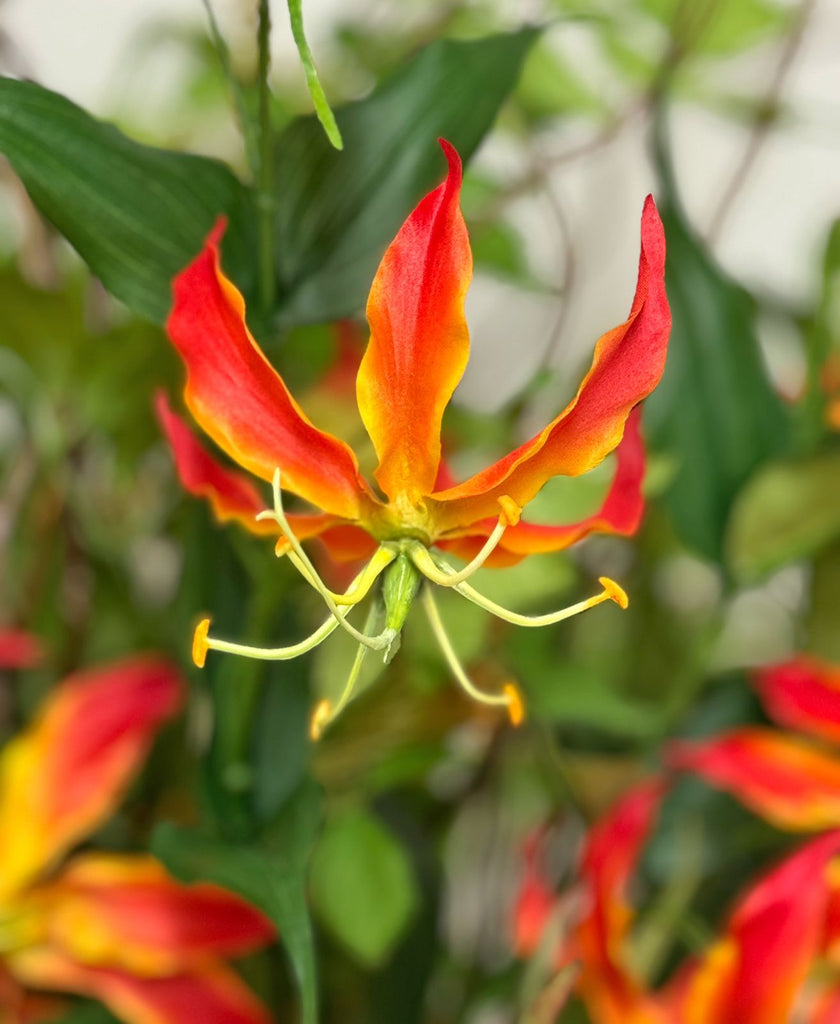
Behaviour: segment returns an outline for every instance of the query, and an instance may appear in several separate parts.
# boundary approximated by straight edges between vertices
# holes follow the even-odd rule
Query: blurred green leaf
[[[668,246],[666,284],[673,315],[673,327],[664,378],[646,403],[646,424],[654,446],[675,458],[677,471],[666,498],[678,534],[690,546],[709,559],[721,559],[724,532],[732,501],[746,480],[761,462],[779,451],[786,439],[786,420],[781,401],[772,388],[762,360],[755,329],[755,303],[750,295],[721,272],[673,205],[662,211]]]
[[[337,110],[336,118],[346,146],[342,153],[332,149],[315,117],[297,119],[281,135],[277,142],[276,169],[278,275],[280,279],[280,319],[286,325],[337,319],[361,310],[382,253],[416,200],[443,177],[444,163],[435,139],[445,136],[467,160],[491,126],[499,108],[515,84],[525,56],[539,33],[532,28],[467,42],[435,41],[379,86],[368,98]]]
[[[639,740],[655,736],[661,730],[663,707],[629,697],[618,690],[602,675],[583,666],[557,659],[556,645],[547,639],[517,638],[513,645],[518,667],[526,689],[528,714],[535,720],[561,725],[593,729],[611,736]]]
[[[328,822],[312,857],[311,886],[313,903],[321,919],[352,954],[367,966],[379,966],[386,960],[405,930],[418,904],[418,889],[409,861],[401,846],[389,831],[365,809],[354,809],[342,813]]]
[[[566,115],[588,115],[605,113],[608,109],[603,97],[590,88],[564,58],[543,39],[532,48],[525,62],[520,80],[515,93],[516,99],[524,114],[530,119],[539,120]]]
[[[714,56],[726,56],[743,51],[785,28],[789,21],[791,8],[769,0],[734,0],[709,6],[710,16],[706,16],[702,8],[692,16],[686,17],[687,8],[678,0],[642,0],[641,6],[648,13],[665,24],[683,40],[692,51]]]
[[[112,125],[97,120],[65,98],[31,82],[0,78],[0,149],[20,177],[37,207],[66,237],[109,291],[134,311],[154,321],[163,322],[171,304],[171,279],[196,255],[216,218],[224,213],[230,220],[225,242],[225,267],[246,293],[252,286],[252,218],[249,192],[225,165],[215,160],[143,145],[126,137]]]
[[[261,909],[277,927],[279,939],[288,953],[301,992],[303,1024],[317,1024],[317,1002],[316,969],[312,931],[306,899],[306,872],[310,853],[321,818],[321,793],[315,783],[307,782],[299,790],[257,843],[246,845],[230,844],[169,823],[160,824],[153,834],[151,848],[175,876],[184,881],[205,880],[214,882],[238,894]]]
[[[840,535],[840,452],[833,451],[801,462],[774,463],[762,469],[741,492],[734,507],[727,539],[728,554],[737,577],[746,581],[753,580],[795,560],[813,555]]]
[[[807,374],[805,390],[796,407],[799,447],[801,451],[813,451],[821,441],[826,431],[826,408],[829,398],[835,402],[840,394],[840,220],[835,220],[830,229],[823,258],[822,285],[819,300],[813,315],[807,321],[804,327],[807,361]]]

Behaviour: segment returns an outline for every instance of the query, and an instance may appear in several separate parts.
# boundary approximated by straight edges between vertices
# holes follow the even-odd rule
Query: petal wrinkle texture
[[[210,235],[203,251],[174,281],[174,304],[166,327],[188,370],[184,398],[196,421],[227,454],[247,470],[269,482],[278,466],[283,474],[283,486],[324,510],[345,518],[357,519],[373,498],[361,476],[352,450],[343,442],[313,426],[262,353],[245,324],[245,302],[235,287],[220,271],[219,244],[224,225],[221,221]]]
[[[385,253],[374,280],[366,308],[371,335],[356,381],[359,409],[380,461],[375,477],[389,499],[404,494],[413,502],[433,491],[441,455],[440,430],[444,410],[467,365],[469,338],[463,303],[472,274],[472,259],[468,236],[459,203],[462,173],[460,159],[451,144],[440,140],[450,168],[446,180],[416,206]]]
[[[645,202],[641,227],[641,250],[637,287],[629,318],[598,341],[590,368],[574,399],[544,430],[499,461],[455,487],[436,493],[429,502],[441,530],[456,529],[482,518],[496,516],[496,499],[504,493],[523,508],[554,475],[576,476],[596,466],[620,442],[630,410],[656,387],[663,372],[671,322],[664,281],[665,243],[663,227],[651,196]]]

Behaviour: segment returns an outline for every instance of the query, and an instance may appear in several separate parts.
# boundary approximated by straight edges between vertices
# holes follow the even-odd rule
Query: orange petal
[[[673,766],[696,773],[712,785],[725,789],[757,813],[782,829],[805,831],[840,826],[840,760],[825,753],[804,741],[767,729],[755,727],[742,729],[699,743],[677,743],[671,749],[669,760]]]
[[[185,490],[192,495],[208,499],[219,522],[235,520],[252,533],[277,535],[277,525],[271,521],[257,521],[255,516],[267,507],[266,501],[262,498],[250,478],[225,468],[207,452],[181,418],[172,411],[165,394],[161,392],[156,397],[156,411],[173,453],[178,476]]]
[[[808,843],[762,879],[742,898],[731,917],[724,938],[707,953],[686,993],[686,1024],[789,1024],[792,1009],[802,984],[819,956],[829,895],[828,863],[840,850],[840,832],[836,831]]]
[[[225,223],[219,221],[202,252],[174,281],[174,304],[166,327],[187,368],[186,403],[198,423],[226,453],[250,472],[270,481],[276,468],[282,469],[284,487],[331,513],[354,520],[373,500],[350,448],[338,439],[313,427],[252,338],[244,320],[245,306],[241,295],[221,271],[218,247]]]
[[[234,895],[213,884],[182,885],[173,880],[160,863],[150,856],[95,855],[78,856],[54,883],[37,894],[48,922],[49,942],[68,957],[91,966],[113,967],[146,976],[163,976],[185,971],[206,962],[208,954],[238,956],[271,943],[275,937],[275,929],[264,915]]]
[[[591,830],[583,854],[581,874],[590,902],[590,910],[579,924],[575,938],[581,961],[579,989],[594,1020],[608,1024],[663,1022],[667,1019],[653,997],[647,993],[631,969],[623,948],[633,919],[633,912],[627,897],[628,883],[638,861],[641,849],[655,821],[665,790],[661,780],[650,780],[632,788],[607,816]]]
[[[630,410],[653,390],[662,375],[671,321],[664,285],[665,240],[661,222],[652,197],[648,197],[643,211],[641,231],[642,241],[638,283],[629,319],[602,337],[596,346],[593,363],[573,401],[542,432],[493,465],[458,486],[437,493],[427,503],[440,531],[453,530],[495,515],[496,498],[505,493],[524,508],[549,478],[558,475],[576,476],[594,467],[619,444]]]
[[[36,636],[22,630],[12,629],[2,629],[0,633],[0,668],[16,669],[32,667],[40,662],[44,655],[43,647],[40,641]]]
[[[635,409],[628,418],[624,436],[616,451],[616,469],[611,486],[599,511],[577,523],[569,525],[539,525],[522,520],[505,531],[497,548],[485,564],[498,567],[514,564],[529,554],[563,550],[594,532],[629,536],[637,531],[644,509],[644,501],[641,489],[645,473],[645,452],[639,428],[640,415]],[[475,556],[495,525],[495,521],[484,520],[479,532],[449,541],[439,541],[437,546],[467,560]]]
[[[840,667],[811,657],[799,656],[791,661],[757,670],[755,676],[758,689],[768,713],[780,724],[805,731],[834,743],[840,743]]]
[[[65,1001],[48,996],[27,992],[8,971],[4,965],[0,962],[0,1020],[5,1024],[37,1024],[44,1021],[56,1021],[65,1017],[67,1012]]]
[[[450,144],[440,139],[449,167],[447,179],[416,206],[385,253],[373,282],[367,306],[371,337],[357,377],[357,397],[361,415],[379,457],[376,479],[390,499],[405,493],[412,503],[433,490],[440,458],[440,431],[443,412],[467,364],[469,342],[463,302],[472,274],[472,256],[459,202],[462,175],[460,157]]]
[[[173,452],[179,477],[187,493],[208,499],[219,521],[235,520],[251,532],[260,535],[280,536],[277,524],[271,520],[256,520],[256,514],[268,507],[249,478],[225,468],[206,451],[180,417],[171,411],[165,396],[161,392],[156,401],[157,411]],[[357,551],[371,552],[375,546],[368,534],[331,513],[287,513],[286,518],[297,538],[302,541],[326,534],[322,539],[334,557],[346,560],[362,557]]]
[[[0,762],[0,895],[12,893],[52,862],[109,814],[141,765],[160,724],[175,713],[182,700],[182,688],[176,669],[159,659],[137,657],[69,677],[50,696],[35,723],[8,744]]]
[[[211,961],[202,969],[160,978],[138,976],[118,970],[88,967],[48,948],[32,948],[9,957],[13,972],[29,985],[88,996],[100,1000],[121,1020],[129,1024],[269,1024],[270,1016],[267,1009],[243,983],[236,974],[221,962]]]

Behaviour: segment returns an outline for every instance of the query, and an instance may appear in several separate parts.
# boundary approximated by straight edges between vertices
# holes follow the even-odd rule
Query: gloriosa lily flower
[[[681,965],[662,988],[651,987],[639,969],[633,949],[636,912],[629,894],[641,851],[655,823],[666,785],[656,778],[632,788],[588,834],[581,859],[579,913],[556,959],[562,970],[576,971],[575,988],[594,1024],[791,1024],[830,1024],[838,1019],[840,1004],[840,829],[805,844],[753,883],[737,901],[720,935],[702,952]],[[549,891],[530,868],[519,906],[518,936],[528,940],[520,952],[529,956],[537,942],[535,923],[548,924],[547,898]],[[535,892],[539,891],[540,912],[534,920]]]
[[[417,592],[454,676],[470,696],[484,703],[506,707],[515,724],[523,717],[522,699],[514,683],[496,695],[479,692],[460,665],[439,616],[430,583],[450,588],[501,618],[525,626],[547,626],[609,599],[625,607],[626,595],[614,581],[602,577],[602,592],[569,608],[541,616],[521,616],[486,599],[467,582],[481,565],[510,564],[530,553],[562,549],[593,530],[632,533],[642,512],[638,486],[643,464],[635,421],[630,428],[613,487],[600,513],[572,526],[541,526],[519,520],[522,509],[552,476],[584,474],[619,445],[632,409],[659,383],[671,322],[664,290],[664,236],[652,198],[644,206],[638,285],[629,318],[598,341],[592,366],[574,398],[548,426],[502,459],[462,483],[454,482],[440,459],[442,414],[466,367],[469,343],[463,304],[472,273],[472,256],[460,206],[461,162],[451,144],[440,141],[449,164],[447,179],[416,206],[387,250],[374,279],[366,309],[371,335],[356,381],[358,408],[379,460],[375,474],[381,497],[361,475],[355,454],[341,440],[313,426],[247,331],[243,298],[220,270],[219,246],[224,225],[217,225],[201,255],[176,278],[168,331],[187,368],[185,401],[197,422],[218,446],[249,472],[273,484],[273,508],[266,510],[250,481],[217,465],[163,402],[159,407],[186,487],[209,498],[218,514],[279,535],[278,547],[325,600],[331,617],[305,641],[288,648],[262,649],[210,637],[207,618],[196,630],[192,652],[201,666],[209,649],[265,659],[288,659],[311,649],[336,628],[346,629],[359,643],[359,653],[342,697],[334,704],[322,700],[314,712],[311,730],[315,738],[349,701],[366,650],[382,651],[386,661],[395,653],[408,610]],[[300,542],[317,536],[336,558],[370,558],[345,593],[334,593],[322,582]],[[384,572],[384,585],[363,632],[349,622],[347,617]],[[320,508],[318,513],[285,513],[283,489]],[[448,551],[469,561],[458,571],[443,558]]]
[[[59,869],[58,862],[112,811],[143,761],[158,728],[181,704],[181,683],[174,669],[158,659],[135,658],[67,678],[50,696],[34,724],[11,740],[0,757],[0,1021],[15,1024],[55,1017],[55,1004],[26,990],[74,993],[98,998],[128,1024],[268,1024],[269,1013],[220,957],[241,955],[272,942],[275,931],[264,916],[233,895],[212,884],[180,885],[152,856],[81,852]]]

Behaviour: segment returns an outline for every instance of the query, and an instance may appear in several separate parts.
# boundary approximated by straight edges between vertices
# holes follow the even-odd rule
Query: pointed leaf
[[[315,116],[296,120],[281,134],[277,146],[275,191],[278,205],[278,269],[282,294],[280,316],[284,323],[319,322],[342,317],[362,309],[381,255],[415,202],[439,181],[442,171],[436,138],[446,137],[467,160],[492,124],[500,106],[515,85],[524,59],[540,30],[529,28],[470,41],[435,41],[364,99],[339,109],[335,115],[346,147],[341,153],[332,148]]]
[[[734,496],[755,468],[784,444],[786,423],[781,401],[773,390],[762,362],[755,330],[755,302],[746,291],[724,275],[713,262],[673,205],[663,213],[667,242],[666,289],[671,304],[673,325],[667,363],[662,381],[646,404],[646,424],[654,449],[664,450],[676,460],[678,468],[667,498],[676,529],[684,541],[706,557],[719,560],[725,528]]]
[[[230,222],[225,248],[226,269],[243,289],[250,290],[253,247],[249,192],[224,164],[207,158],[155,148],[132,141],[112,125],[97,120],[69,100],[34,83],[0,77],[0,149],[22,180],[35,204],[75,248],[108,290],[135,312],[161,324],[171,305],[171,280],[201,249],[204,238],[219,214],[226,213]]]

